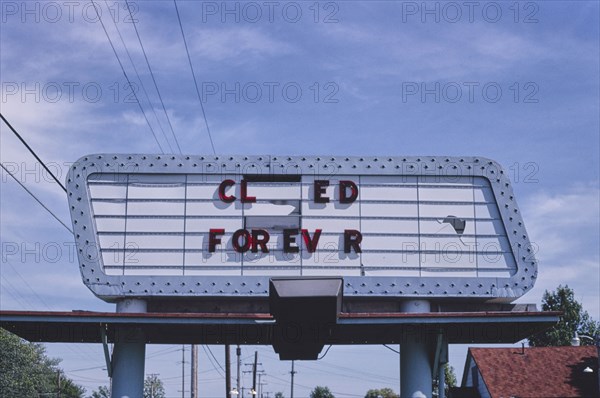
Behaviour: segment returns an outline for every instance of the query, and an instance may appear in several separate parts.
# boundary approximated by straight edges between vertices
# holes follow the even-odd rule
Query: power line
[[[392,348],[385,344],[383,344],[384,347],[395,353],[400,354],[400,352],[399,351]]]
[[[196,78],[192,64],[184,32],[177,5],[176,0],[173,0],[175,7],[178,20],[183,39],[184,44],[188,60],[192,74],[196,90],[200,104],[202,112],[212,149],[214,154],[216,154],[215,148],[210,129],[208,124],[206,115],[205,111],[199,90]]]
[[[225,371],[223,367],[222,367],[217,359],[208,345],[206,345],[206,347],[208,350],[210,354],[217,364],[221,370]]]
[[[40,297],[37,293],[31,286],[22,276],[9,260],[6,257],[3,261],[3,264],[7,264],[11,267],[13,271],[21,280],[33,294],[48,310],[52,311],[54,309],[49,306],[45,300]],[[88,359],[92,358],[88,355],[91,353],[94,354],[89,347],[86,346],[87,349],[91,351],[85,354],[83,348],[78,351],[69,344],[65,347],[72,352]],[[33,305],[31,309],[36,309]]]
[[[146,355],[146,359],[150,359],[155,357],[165,355],[176,352],[180,351],[180,349],[179,348],[175,348],[169,347],[151,354]]]
[[[3,274],[0,274],[0,278],[2,278],[8,286],[5,285],[5,289],[14,300],[23,307],[28,307],[32,309],[32,311],[35,307],[35,306],[21,294]],[[17,299],[17,298],[12,292],[11,294],[11,290],[18,295],[21,299],[21,300]],[[25,302],[25,305],[22,303]]]
[[[162,134],[170,149],[172,153],[173,150],[164,130],[162,124],[150,99],[144,84],[140,76],[126,44],[123,38],[117,23],[115,19],[111,18],[119,37],[122,44],[125,49],[127,55],[136,75],[140,83],[140,85],[151,108]],[[110,8],[106,0],[104,0],[106,7]],[[133,92],[134,87],[130,85]]]
[[[125,78],[132,89],[132,92],[137,103],[149,127],[154,138],[162,153],[165,153],[153,129],[139,100],[131,82],[126,72],[115,48],[103,22],[97,9],[94,0],[90,0],[95,10],[104,32],[109,42]]]
[[[9,265],[13,271],[29,289],[38,300],[50,311],[53,309],[49,307],[45,300],[42,299],[37,293],[30,285],[21,275],[8,259],[3,259],[3,262]]]
[[[331,348],[332,346],[333,345],[329,345],[329,346],[326,350],[324,354],[319,357],[318,356],[318,360],[320,360],[324,358],[327,354]]]
[[[173,128],[165,106],[159,89],[154,75],[151,67],[140,36],[136,25],[135,20],[131,11],[131,7],[129,5],[128,0],[125,0],[126,5],[130,15],[131,21],[133,25],[137,37],[149,70],[160,101],[171,131],[176,143],[178,149],[180,154],[182,153],[175,133]]]
[[[67,191],[65,187],[38,156],[35,152],[27,143],[11,124],[8,121],[0,112],[0,117],[10,129],[17,137],[36,159],[53,178],[56,182],[66,193]]]
[[[297,364],[298,367],[308,369],[312,371],[323,372],[342,377],[356,379],[361,379],[367,381],[379,380],[384,383],[397,380],[394,378],[367,372],[364,370],[358,370],[338,365],[334,365],[324,361],[318,363],[318,367],[314,367],[303,364]],[[272,355],[268,352],[263,351],[262,355],[279,360],[277,357]],[[348,374],[339,373],[326,369],[322,369],[322,367],[329,367],[341,372],[348,373]]]
[[[73,235],[73,231],[61,220],[47,207],[22,183],[8,170],[6,168],[1,162],[0,165],[5,172],[7,173],[28,193],[49,213],[62,225]]]
[[[107,366],[105,365],[101,365],[93,367],[85,368],[70,370],[66,370],[63,372],[67,373],[84,371],[101,369]]]
[[[202,345],[202,347],[205,353],[206,353],[209,360],[209,361],[214,369],[219,375],[221,378],[225,378],[225,377],[217,367],[214,363],[212,358],[210,357],[206,348],[208,347],[206,345]],[[220,363],[219,365],[217,361],[217,366],[218,364],[220,368]]]

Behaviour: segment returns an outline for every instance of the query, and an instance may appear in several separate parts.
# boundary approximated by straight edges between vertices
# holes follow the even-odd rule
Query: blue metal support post
[[[400,398],[428,398],[432,396],[432,366],[429,354],[431,350],[430,344],[428,336],[423,336],[416,333],[404,335],[401,342],[400,367],[401,391]],[[401,312],[414,313],[423,313],[430,312],[430,305],[428,301],[424,300],[410,300],[403,303],[401,307]]]
[[[136,398],[143,397],[143,393],[145,370],[145,339],[143,333],[139,329],[128,327],[119,329],[115,341],[112,359],[112,369],[113,373],[112,386],[112,398]],[[117,303],[117,312],[124,313],[146,313],[146,301],[137,299],[126,299]]]

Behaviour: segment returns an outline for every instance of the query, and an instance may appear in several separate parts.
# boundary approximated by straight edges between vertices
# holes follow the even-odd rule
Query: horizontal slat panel
[[[386,203],[381,204],[369,203],[361,203],[361,216],[390,217],[418,217],[418,204],[408,204]]]
[[[302,182],[281,182],[249,181],[247,195],[257,197],[256,203],[240,203],[242,175],[142,175],[100,175],[90,178],[89,190],[100,244],[106,272],[122,274],[124,257],[132,275],[180,275],[184,265],[197,274],[239,275],[244,265],[252,275],[357,275],[369,273],[373,275],[422,276],[446,274],[457,276],[471,276],[480,269],[490,275],[510,273],[517,269],[492,191],[486,179],[478,177],[398,176],[302,176]],[[234,253],[231,239],[233,232],[244,227],[248,229],[266,229],[270,234],[269,253]],[[308,254],[301,234],[294,236],[301,251],[297,254],[283,253],[283,228],[306,228],[312,235],[316,229],[322,229],[317,252]],[[362,254],[343,252],[344,240],[343,230],[359,230],[363,235]],[[339,180],[350,180],[360,188],[357,200],[349,204],[340,204]],[[314,203],[314,183],[316,179],[330,181],[323,195],[331,198],[327,204]],[[218,196],[218,185],[225,179],[231,179],[236,183],[225,192],[238,198],[234,203],[223,203]],[[225,229],[215,253],[208,253],[208,231],[217,228]],[[128,250],[123,251],[123,244],[128,244]]]

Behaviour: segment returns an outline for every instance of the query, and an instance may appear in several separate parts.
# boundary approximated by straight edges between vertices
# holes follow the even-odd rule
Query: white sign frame
[[[359,157],[355,156],[225,156],[117,154],[95,154],[84,156],[71,166],[67,179],[67,187],[80,268],[83,281],[94,294],[108,302],[130,297],[263,297],[268,297],[269,276],[233,275],[181,275],[177,276],[143,275],[109,275],[105,273],[102,258],[97,250],[100,246],[89,189],[89,177],[97,173],[121,175],[150,174],[169,176],[182,175],[260,175],[279,176],[300,174],[314,176],[324,180],[335,179],[335,175],[366,176],[391,176],[452,178],[469,176],[482,177],[488,181],[514,257],[516,271],[509,277],[360,276],[344,276],[344,297],[447,298],[470,298],[489,301],[508,302],[515,300],[533,287],[538,273],[534,247],[529,240],[508,176],[496,161],[481,157],[419,156],[400,157],[396,156]]]

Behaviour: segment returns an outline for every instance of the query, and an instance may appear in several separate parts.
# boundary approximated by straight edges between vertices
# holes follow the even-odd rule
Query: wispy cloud
[[[540,251],[538,257],[542,260],[556,260],[558,256],[564,256],[570,259],[576,258],[590,242],[589,241],[600,228],[600,189],[596,186],[577,186],[560,193],[539,192],[528,198],[524,203],[523,214],[527,215],[526,225],[532,241],[540,243]]]
[[[586,186],[575,186],[558,193],[539,192],[525,199],[522,211],[531,241],[538,249],[536,256],[539,265],[537,282],[533,289],[520,302],[538,302],[545,290],[553,290],[559,285],[567,284],[574,288],[578,300],[583,301],[585,307],[595,319],[600,318],[600,293],[598,289],[600,285],[600,256],[598,242],[598,232],[600,228],[600,190],[596,184]]]
[[[362,49],[362,51],[349,51],[352,57],[345,58],[339,63],[325,63],[325,68],[348,68],[348,61],[359,67],[355,72],[365,75],[374,73],[386,76],[401,76],[407,80],[421,80],[425,81],[451,79],[473,80],[483,75],[500,77],[507,72],[513,72],[515,65],[529,69],[538,68],[545,62],[561,59],[566,61],[576,54],[583,55],[592,60],[590,53],[594,53],[594,43],[583,41],[572,36],[555,37],[556,35],[544,34],[542,39],[504,26],[435,24],[419,29],[408,29],[406,24],[395,27],[347,23],[343,23],[321,30],[322,34],[339,42],[350,50]],[[385,62],[371,62],[374,60],[385,60]]]
[[[256,27],[237,27],[233,29],[199,29],[195,30],[191,38],[192,42],[192,50],[193,54],[201,59],[206,59],[219,62],[225,61],[232,62],[236,64],[243,64],[269,57],[277,56],[278,57],[286,56],[295,51],[292,45],[267,34]]]

